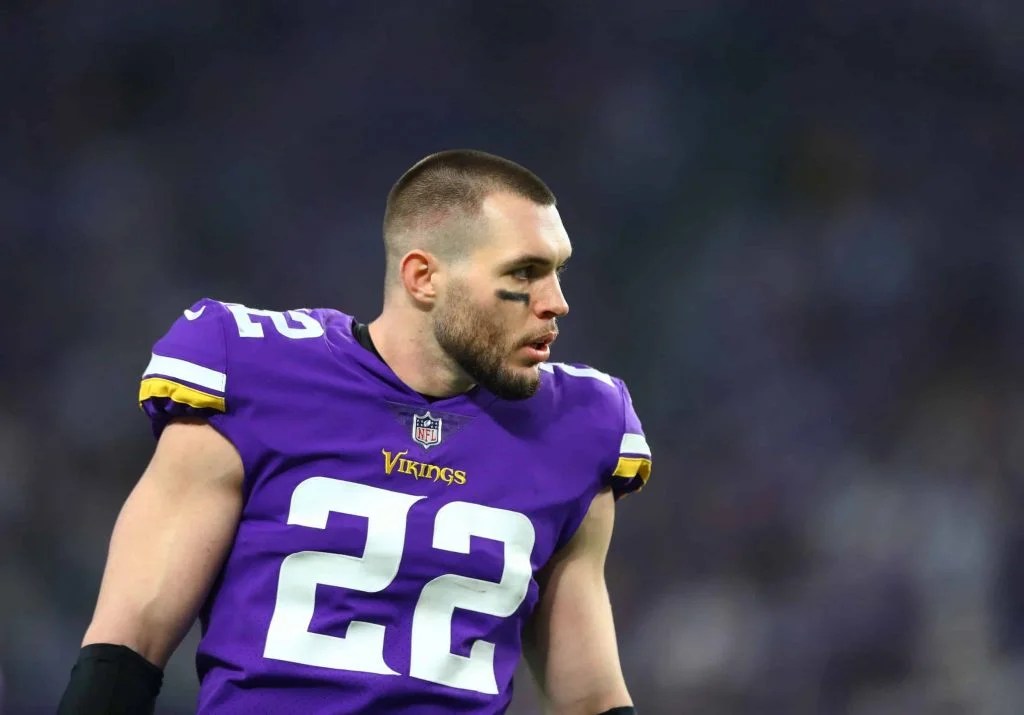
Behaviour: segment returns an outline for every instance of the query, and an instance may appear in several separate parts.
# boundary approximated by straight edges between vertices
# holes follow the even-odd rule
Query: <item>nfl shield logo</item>
[[[413,416],[412,431],[412,439],[426,449],[439,444],[441,440],[442,419],[433,417],[429,411],[423,414]]]

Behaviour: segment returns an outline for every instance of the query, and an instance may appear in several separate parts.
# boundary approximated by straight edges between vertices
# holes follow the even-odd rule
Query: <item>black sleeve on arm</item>
[[[163,671],[127,646],[108,644],[91,644],[82,648],[77,661],[72,670],[70,681],[58,708],[57,715],[151,715],[154,711],[156,699],[162,684]]]
[[[602,712],[596,715],[636,715],[636,709],[632,706],[620,706]]]

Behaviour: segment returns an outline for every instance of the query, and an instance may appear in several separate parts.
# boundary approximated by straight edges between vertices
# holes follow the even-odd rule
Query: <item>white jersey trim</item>
[[[620,446],[620,454],[641,455],[645,456],[649,458],[652,454],[644,435],[636,433],[624,433]]]
[[[150,362],[144,371],[143,378],[153,375],[158,375],[183,380],[208,389],[223,393],[226,387],[226,374],[181,359],[158,355],[153,352]]]
[[[593,368],[585,367],[583,368],[564,363],[540,363],[539,368],[553,373],[556,366],[562,371],[570,375],[578,377],[586,377],[598,380],[614,387],[614,383],[609,375]]]

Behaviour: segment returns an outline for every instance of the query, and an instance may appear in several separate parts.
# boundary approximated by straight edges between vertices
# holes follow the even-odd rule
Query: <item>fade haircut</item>
[[[502,157],[476,150],[460,149],[440,152],[420,160],[402,175],[389,192],[384,216],[383,231],[387,261],[387,284],[391,284],[396,276],[400,259],[411,249],[421,247],[446,257],[452,257],[464,252],[468,244],[468,230],[449,224],[441,231],[434,231],[453,218],[474,218],[479,214],[485,197],[496,192],[507,192],[527,199],[541,206],[554,206],[557,198],[541,179],[523,166]],[[429,241],[430,245],[412,245],[419,240]]]

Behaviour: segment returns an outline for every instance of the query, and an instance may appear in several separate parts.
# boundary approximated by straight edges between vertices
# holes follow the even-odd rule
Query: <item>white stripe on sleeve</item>
[[[158,355],[154,353],[143,375],[144,378],[153,375],[161,375],[186,381],[220,393],[224,392],[226,385],[226,374],[180,359]]]
[[[647,457],[651,457],[651,452],[644,435],[636,433],[625,433],[622,438],[620,449],[620,453],[625,454],[642,455]]]

